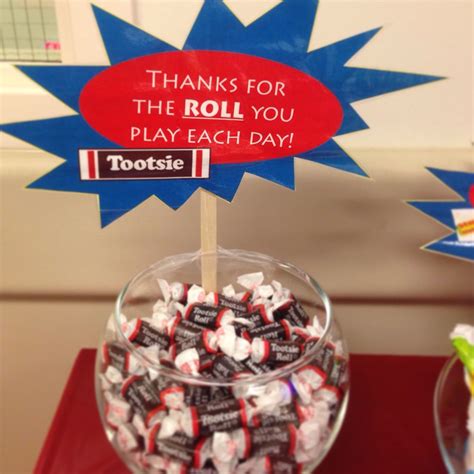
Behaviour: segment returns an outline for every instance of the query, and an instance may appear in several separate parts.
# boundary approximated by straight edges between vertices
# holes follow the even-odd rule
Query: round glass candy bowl
[[[464,474],[468,472],[465,462],[468,439],[467,421],[470,396],[467,384],[466,385],[464,367],[457,355],[453,355],[444,365],[437,382],[434,400],[434,415],[437,440],[445,465],[449,474]]]
[[[158,473],[276,473],[311,472],[322,460],[334,442],[345,415],[349,390],[348,352],[327,295],[309,275],[294,266],[254,252],[219,249],[216,255],[192,253],[165,258],[134,277],[119,294],[114,313],[110,316],[96,362],[96,393],[99,409],[106,435],[122,459],[133,472]],[[218,292],[209,294],[191,283],[201,281],[201,258],[216,259]]]

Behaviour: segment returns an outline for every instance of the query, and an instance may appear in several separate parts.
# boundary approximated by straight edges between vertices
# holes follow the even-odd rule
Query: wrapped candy
[[[163,349],[169,349],[170,341],[168,336],[161,333],[148,322],[139,318],[128,323],[124,323],[122,329],[124,334],[128,339],[129,341],[142,346],[149,346],[157,344]]]
[[[184,318],[187,320],[204,327],[215,329],[226,324],[230,324],[235,318],[235,314],[230,308],[224,307],[219,307],[209,304],[204,304],[196,303],[188,306],[186,310]]]
[[[105,416],[108,426],[114,430],[113,441],[140,469],[152,472],[201,474],[264,473],[300,473],[305,465],[318,456],[328,436],[334,413],[341,401],[345,390],[347,363],[341,343],[327,339],[317,317],[311,319],[292,293],[276,280],[264,285],[263,272],[241,275],[236,282],[247,290],[238,294],[233,285],[228,285],[219,292],[206,293],[199,285],[158,280],[162,296],[153,306],[151,317],[144,316],[121,321],[121,331],[135,349],[115,340],[102,346],[100,388],[106,401]],[[298,361],[303,355],[306,361],[290,372],[284,372],[285,366]],[[163,375],[161,369],[180,374],[175,376]],[[254,382],[255,378],[269,377],[263,382]]]

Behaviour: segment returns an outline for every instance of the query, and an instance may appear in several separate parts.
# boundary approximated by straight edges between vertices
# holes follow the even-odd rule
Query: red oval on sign
[[[80,111],[89,125],[111,141],[128,148],[211,148],[211,162],[216,163],[236,163],[293,156],[321,145],[336,133],[342,122],[342,109],[335,95],[316,79],[292,67],[254,56],[227,52],[209,51],[176,51],[140,57],[118,64],[100,73],[87,83],[80,96]]]

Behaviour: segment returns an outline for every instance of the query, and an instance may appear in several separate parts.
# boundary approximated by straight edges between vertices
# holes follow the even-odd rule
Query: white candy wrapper
[[[222,352],[238,361],[242,361],[249,357],[251,348],[248,340],[236,336],[234,325],[226,325],[219,328],[216,332],[218,345]]]
[[[321,325],[316,315],[315,315],[313,319],[312,324],[306,325],[306,329],[311,337],[322,337],[323,333],[324,333],[324,329]]]
[[[302,378],[297,374],[292,374],[291,381],[303,405],[307,405],[311,402],[312,398],[312,393],[313,391],[310,385]]]
[[[276,293],[280,293],[283,289],[283,285],[278,281],[274,280],[272,280],[271,284],[274,289]]]
[[[327,403],[320,401],[312,401],[312,407],[313,413],[311,419],[318,423],[319,425],[325,428],[328,426],[330,417],[331,415],[331,411]]]
[[[218,459],[213,459],[213,463],[219,474],[232,474],[234,473],[237,466],[238,461],[239,460],[235,459],[228,463],[223,463],[217,460]]]
[[[236,444],[228,432],[217,432],[213,434],[212,443],[212,454],[214,459],[223,464],[228,464],[232,462],[236,457]]]
[[[234,359],[238,361],[242,361],[246,359],[250,356],[251,350],[251,345],[249,341],[248,340],[241,337],[236,337],[235,350],[233,355]]]
[[[232,284],[229,284],[222,289],[222,294],[227,297],[230,298],[235,298],[236,294],[235,290]]]
[[[138,440],[138,433],[135,427],[131,424],[123,424],[118,427],[116,438],[118,444],[121,449],[127,452],[137,449],[139,445]]]
[[[253,290],[259,286],[263,284],[264,276],[262,272],[255,272],[257,273],[252,273],[241,275],[237,278],[237,282],[242,286],[248,290]]]
[[[153,313],[152,316],[151,325],[159,331],[160,333],[165,334],[167,331],[167,326],[170,319],[170,316],[167,311],[164,311],[160,309],[159,311]]]
[[[171,299],[175,301],[181,302],[186,296],[187,290],[187,285],[179,282],[172,282],[169,287]]]
[[[138,414],[134,414],[133,418],[132,419],[132,423],[135,428],[140,435],[145,438],[147,434],[148,430],[146,426],[142,417]]]
[[[291,298],[291,293],[288,289],[284,288],[282,284],[279,282],[274,280],[270,283],[274,289],[273,299],[272,297],[273,302],[278,304],[287,299]]]
[[[169,416],[165,416],[161,422],[161,424],[158,435],[158,438],[165,439],[170,437],[180,430],[180,419],[172,415],[167,415]]]
[[[170,318],[177,316],[178,314],[182,316],[183,315],[185,314],[185,306],[179,302],[175,301],[171,301],[168,306],[168,310]]]
[[[336,406],[340,399],[340,396],[336,390],[334,390],[334,387],[323,386],[320,389],[313,393],[312,397],[314,402],[324,402],[328,406]]]
[[[171,298],[171,292],[169,283],[166,280],[162,279],[157,279],[157,282],[160,288],[163,297],[165,302],[168,304]]]
[[[262,299],[269,299],[273,296],[274,292],[273,286],[269,285],[259,285],[261,286],[256,287],[253,294],[253,300]]]
[[[298,430],[298,443],[302,450],[307,451],[314,449],[320,442],[322,433],[322,427],[318,421],[314,419],[310,419],[302,423]]]
[[[270,382],[266,385],[263,393],[254,400],[255,409],[257,413],[265,413],[270,414],[279,407],[286,405],[292,402],[292,392],[288,382],[280,380],[277,380]]]
[[[186,467],[183,463],[175,462],[172,461],[167,464],[166,469],[166,474],[182,474],[186,472]]]
[[[232,357],[235,351],[236,337],[235,328],[231,325],[226,325],[219,328],[216,332],[218,346],[222,352],[230,357]]]
[[[184,373],[194,375],[198,375],[200,366],[200,360],[199,355],[196,349],[191,348],[184,351],[177,355],[176,359],[173,361],[178,369],[179,370]]]
[[[123,382],[123,377],[120,371],[116,368],[110,365],[109,365],[106,370],[104,375],[109,382],[113,384],[117,384]]]
[[[100,385],[102,390],[105,391],[107,391],[111,389],[113,385],[105,376],[105,374],[99,374]]]
[[[337,341],[334,343],[335,349],[335,353],[336,357],[344,357],[344,349],[343,344],[341,341]]]
[[[238,323],[248,327],[250,328],[255,326],[254,325],[252,322],[245,318],[238,318],[238,317],[234,319],[233,323]]]
[[[169,389],[162,392],[161,397],[162,401],[166,407],[172,411],[181,410],[184,406],[184,391],[183,387],[175,386]]]
[[[137,324],[137,318],[134,318],[129,321],[126,321],[122,322],[121,327],[122,332],[127,339],[128,339],[133,332],[135,327]]]
[[[190,289],[188,291],[187,300],[187,304],[202,303],[206,300],[206,294],[205,290],[201,287],[197,285],[192,285]]]
[[[156,344],[146,347],[141,346],[136,348],[137,352],[138,352],[151,361],[156,364],[159,365],[160,354],[161,352],[160,346]]]
[[[314,366],[308,366],[300,369],[297,373],[298,378],[301,383],[306,383],[310,388],[311,392],[318,390],[324,383],[326,379],[326,374],[321,370]]]
[[[217,293],[213,292],[209,292],[206,296],[204,301],[206,304],[215,305],[216,303],[217,297]]]
[[[310,462],[313,460],[318,458],[321,451],[323,447],[323,443],[320,443],[312,449],[307,451],[297,447],[295,454],[295,458],[298,463],[303,463]]]
[[[145,463],[149,466],[154,469],[161,474],[162,472],[166,472],[166,470],[169,464],[169,460],[166,459],[160,456],[154,455],[150,455],[150,454],[144,457],[144,459]]]
[[[117,334],[116,333],[115,317],[113,313],[109,318],[107,322],[106,328],[106,332],[111,334],[115,336]],[[118,319],[119,327],[122,327],[123,324],[127,322],[127,318],[124,314],[120,314]]]
[[[168,303],[165,301],[161,299],[158,299],[154,305],[153,308],[153,313],[158,312],[165,312],[167,311]]]
[[[131,407],[126,401],[113,397],[108,403],[106,409],[106,417],[109,422],[113,425],[118,426],[129,421],[131,417],[132,411]]]

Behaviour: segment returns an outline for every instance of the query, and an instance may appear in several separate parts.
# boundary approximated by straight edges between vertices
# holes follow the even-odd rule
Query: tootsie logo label
[[[80,176],[82,180],[103,180],[168,179],[191,178],[209,178],[210,149],[198,149],[93,149],[79,150]]]

